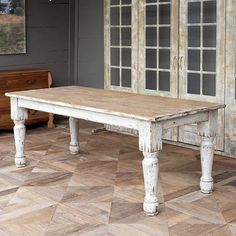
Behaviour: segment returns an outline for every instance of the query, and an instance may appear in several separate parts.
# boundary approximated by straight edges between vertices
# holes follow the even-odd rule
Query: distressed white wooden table
[[[26,159],[24,153],[25,133],[26,131],[24,123],[28,116],[27,109],[32,109],[70,117],[69,119],[71,139],[70,146],[70,152],[76,155],[79,151],[78,130],[79,119],[83,119],[110,125],[114,125],[138,130],[139,136],[139,150],[143,152],[144,157],[143,162],[143,168],[145,187],[144,211],[149,215],[155,215],[158,210],[158,200],[157,196],[158,178],[158,151],[162,149],[162,135],[164,130],[174,127],[194,123],[198,124],[199,134],[201,137],[201,154],[202,176],[200,182],[200,188],[203,193],[210,193],[213,188],[212,168],[214,151],[214,146],[213,142],[217,131],[217,118],[218,110],[226,105],[211,103],[152,96],[148,96],[135,94],[73,86],[68,87],[64,87],[16,92],[7,93],[6,96],[11,97],[11,117],[15,124],[14,130],[15,144],[16,148],[15,163],[17,167],[22,167],[26,165]]]

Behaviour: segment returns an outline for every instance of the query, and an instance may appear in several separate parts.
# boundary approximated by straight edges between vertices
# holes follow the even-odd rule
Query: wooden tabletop
[[[50,104],[59,105],[93,111],[126,117],[149,121],[160,121],[205,111],[220,109],[225,107],[225,105],[221,104],[197,101],[156,96],[142,95],[138,94],[91,88],[74,86],[69,86],[65,87],[61,87],[45,89],[41,89],[7,93],[6,96],[26,99],[27,100],[42,102]]]

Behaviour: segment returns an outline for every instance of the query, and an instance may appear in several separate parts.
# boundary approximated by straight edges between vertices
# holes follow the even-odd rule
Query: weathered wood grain
[[[211,110],[219,109],[225,107],[225,105],[221,104],[180,99],[171,98],[154,96],[149,96],[137,94],[114,91],[74,86],[64,87],[45,89],[17,92],[7,93],[6,96],[14,97],[31,101],[35,101],[68,107],[81,108],[90,111],[94,111],[126,117],[149,121],[158,121],[165,120]]]

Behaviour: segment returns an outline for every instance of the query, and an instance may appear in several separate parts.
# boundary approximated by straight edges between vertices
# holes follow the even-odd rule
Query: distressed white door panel
[[[216,138],[216,150],[222,151],[231,156],[235,156],[236,144],[235,129],[236,99],[235,91],[236,39],[236,0],[185,0],[159,1],[131,0],[132,8],[132,25],[122,25],[122,11],[120,11],[121,17],[118,26],[111,25],[110,13],[112,8],[117,7],[121,9],[127,5],[120,0],[118,5],[110,5],[111,0],[104,0],[105,4],[105,88],[115,90],[128,91],[150,95],[177,97],[202,101],[207,101],[223,103],[227,105],[225,111],[219,111],[218,124],[218,134]],[[111,65],[111,48],[116,48],[118,45],[111,45],[111,28],[118,28],[120,32],[126,27],[130,27],[132,32],[132,46],[123,45],[121,33],[119,36],[119,48],[121,48],[119,62],[119,85],[115,86],[111,85],[111,68],[116,66]],[[175,128],[165,132],[164,139],[181,142],[189,144],[198,145],[200,141],[196,133],[196,127],[192,126],[187,127],[185,126],[179,129]],[[122,85],[122,69],[127,69],[122,64],[122,48],[130,47],[132,51],[132,60],[131,64],[132,84],[131,89]],[[127,131],[136,134],[136,131],[129,130]],[[154,61],[149,59],[154,57]]]
[[[122,1],[116,1],[104,0],[104,10],[105,14],[104,19],[104,41],[105,49],[104,53],[105,61],[105,88],[107,89],[131,92],[137,92],[137,61],[138,57],[137,55],[138,49],[137,40],[138,35],[137,31],[138,29],[137,8],[138,0]]]
[[[225,26],[225,1],[210,1],[200,0],[196,1],[186,0],[184,1],[180,1],[180,26],[179,43],[180,47],[179,54],[179,97],[182,98],[204,101],[220,102],[225,103],[224,94],[225,83],[224,80],[225,58],[225,36],[224,32]],[[183,127],[179,131],[179,141],[184,143],[198,145],[199,141],[196,135],[196,129]],[[216,149],[223,151],[224,149],[224,124],[224,111],[219,113],[218,124],[218,131],[221,135],[216,138]]]
[[[174,97],[178,97],[178,21],[175,20],[178,19],[178,0],[168,1],[163,1],[149,2],[144,0],[139,2],[139,64],[138,68],[139,68],[138,84],[139,92],[144,94],[151,95],[165,96]],[[165,132],[164,139],[168,140],[177,141],[177,128],[173,128]]]
[[[226,11],[226,25],[227,23],[226,32],[226,43],[226,78],[225,99],[227,106],[225,110],[225,151],[228,155],[236,157],[236,87],[235,89],[236,83],[236,72],[235,68],[236,60],[236,0],[227,0]]]

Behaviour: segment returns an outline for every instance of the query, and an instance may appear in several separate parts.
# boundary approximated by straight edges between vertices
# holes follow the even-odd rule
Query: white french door
[[[131,0],[105,0],[105,88],[111,89],[141,93],[149,95],[156,95],[224,103],[224,92],[225,86],[224,77],[225,55],[225,0]],[[171,129],[165,135],[166,139],[190,144],[199,145],[200,142],[195,125],[190,125],[177,129]],[[219,115],[219,133],[221,134],[216,140],[216,146],[217,150],[224,150],[224,132],[224,111],[222,110]]]
[[[209,0],[185,0],[180,2],[180,19],[179,24],[180,28],[179,37],[179,56],[180,60],[179,71],[179,97],[181,98],[215,102],[224,103],[224,90],[225,86],[224,77],[225,55],[225,1]],[[201,143],[197,133],[196,125],[189,125],[179,128],[179,141],[185,143],[198,145]],[[219,135],[216,140],[216,150],[224,150],[224,110],[219,111],[218,131]]]
[[[104,0],[104,6],[105,15],[104,19],[105,23],[104,25],[105,39],[104,43],[105,45],[105,88],[108,89],[124,91],[131,92],[137,92],[137,66],[138,54],[137,56],[138,48],[138,32],[137,34],[138,29],[137,8],[138,0]]]

